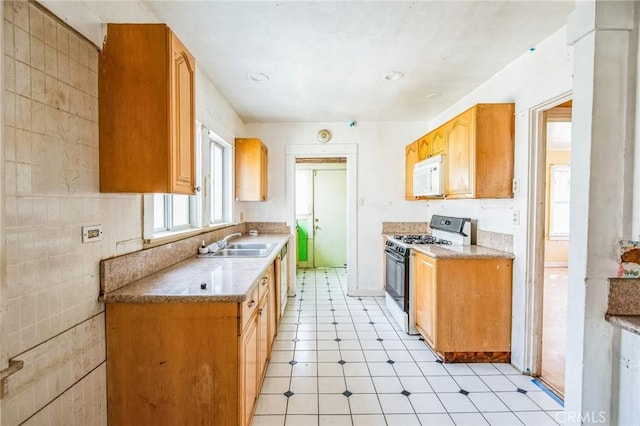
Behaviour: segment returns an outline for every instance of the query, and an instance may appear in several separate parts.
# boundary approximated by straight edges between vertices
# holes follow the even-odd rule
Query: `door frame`
[[[527,240],[525,277],[526,287],[524,371],[533,376],[540,376],[541,372],[542,350],[542,308],[544,288],[544,260],[545,234],[544,230],[546,207],[546,127],[548,116],[546,111],[563,103],[573,98],[573,92],[569,91],[535,106],[529,110],[529,121],[530,125],[529,146],[527,215],[529,219],[527,225]]]
[[[291,230],[295,230],[295,186],[296,158],[323,158],[342,157],[346,158],[347,182],[347,295],[357,295],[358,272],[357,265],[358,232],[357,211],[357,144],[308,145],[286,145],[285,156],[286,179],[285,180],[288,216],[288,224]],[[292,280],[290,297],[295,295],[296,280]],[[297,253],[297,240],[293,238],[293,249],[289,252]],[[297,265],[292,261],[292,277],[295,277]]]

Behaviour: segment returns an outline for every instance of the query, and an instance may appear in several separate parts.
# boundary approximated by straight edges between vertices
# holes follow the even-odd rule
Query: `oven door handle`
[[[391,251],[387,250],[384,250],[385,254],[393,260],[400,263],[404,263],[405,261],[405,259]]]

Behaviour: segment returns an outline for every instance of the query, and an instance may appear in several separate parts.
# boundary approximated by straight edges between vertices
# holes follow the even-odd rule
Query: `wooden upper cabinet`
[[[471,142],[474,136],[472,127],[473,115],[474,110],[469,110],[464,113],[456,117],[445,125],[448,138],[447,168],[446,191],[446,196],[463,195],[472,195],[472,187],[474,183],[474,172],[473,168],[475,164],[472,160],[475,145]]]
[[[165,24],[108,24],[107,33],[99,62],[99,114],[100,192],[162,193],[193,194],[195,185],[195,60],[185,47]]]
[[[265,201],[268,196],[268,149],[259,138],[237,138],[235,141],[235,192],[237,201]]]
[[[443,125],[436,129],[430,133],[431,137],[431,156],[439,155],[441,154],[445,154],[446,148],[446,141],[445,126]]]
[[[418,140],[405,147],[405,200],[414,200],[420,198],[413,195],[413,173],[414,165],[418,162],[419,140]]]
[[[514,172],[514,104],[478,104],[454,118],[445,124],[446,136],[446,169],[445,190],[447,198],[511,198]]]
[[[432,148],[431,138],[431,134],[427,134],[418,140],[418,161],[422,161],[426,159],[431,156]]]

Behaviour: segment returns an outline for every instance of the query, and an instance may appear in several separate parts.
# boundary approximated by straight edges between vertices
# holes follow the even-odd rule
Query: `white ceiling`
[[[104,22],[134,22],[148,19],[148,12],[169,25],[195,56],[198,63],[245,122],[392,121],[428,121],[563,25],[573,6],[572,1],[376,1],[306,2],[300,1],[150,1],[132,0],[125,2],[82,2]],[[392,70],[404,72],[405,78],[395,81],[385,81],[382,76]],[[247,75],[260,72],[270,76],[267,82],[252,82]]]

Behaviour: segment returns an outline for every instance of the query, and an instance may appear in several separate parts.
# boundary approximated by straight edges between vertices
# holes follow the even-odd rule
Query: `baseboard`
[[[384,290],[374,289],[368,289],[358,288],[353,296],[358,297],[358,296],[362,296],[371,297],[369,296],[381,297],[385,295],[385,294]]]

